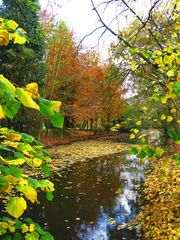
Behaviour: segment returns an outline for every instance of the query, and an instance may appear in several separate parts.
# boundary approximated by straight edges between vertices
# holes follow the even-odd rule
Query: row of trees
[[[90,50],[82,49],[77,51],[77,44],[73,34],[64,22],[55,23],[50,15],[45,11],[40,14],[40,9],[39,4],[35,1],[30,0],[26,1],[8,1],[4,1],[0,9],[1,16],[5,18],[11,18],[16,21],[22,23],[22,27],[28,34],[28,42],[23,46],[9,44],[6,48],[1,48],[0,57],[1,63],[1,72],[8,78],[13,80],[15,84],[23,86],[33,81],[38,83],[40,90],[44,97],[51,99],[61,99],[63,103],[62,110],[65,120],[65,127],[98,128],[108,129],[113,119],[119,117],[125,109],[122,97],[123,91],[121,86],[122,80],[126,74],[118,68],[110,61],[102,63],[97,54]],[[22,109],[14,121],[13,126],[18,130],[28,130],[30,125],[34,122],[34,133],[38,134],[39,130],[44,126],[49,129],[49,123],[47,119],[39,120],[41,118],[37,113],[35,118],[27,109]],[[9,119],[7,124],[6,120],[3,125],[13,125]],[[23,117],[28,115],[28,118]]]
[[[102,63],[97,54],[91,50],[80,49],[78,52],[76,43],[72,32],[68,28],[64,22],[56,25],[51,22],[45,13],[43,16],[43,22],[45,22],[45,29],[48,34],[47,39],[48,39],[47,46],[47,62],[49,69],[45,79],[45,95],[49,98],[61,98],[63,104],[62,108],[64,113],[66,126],[72,127],[78,124],[82,127],[86,125],[90,121],[92,127],[96,128],[101,127],[105,129],[109,129],[110,124],[113,118],[120,116],[124,110],[124,106],[122,98],[123,91],[121,85],[123,74],[112,62]]]

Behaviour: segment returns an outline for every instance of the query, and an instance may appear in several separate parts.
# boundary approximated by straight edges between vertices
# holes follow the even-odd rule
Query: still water
[[[144,168],[140,163],[139,159],[132,155],[130,156],[121,156],[117,154],[88,160],[85,162],[77,162],[70,166],[61,170],[62,177],[57,179],[52,179],[55,185],[55,190],[53,202],[49,202],[42,198],[41,202],[42,206],[39,205],[33,208],[33,214],[31,217],[42,225],[54,236],[55,240],[140,240],[140,233],[134,229],[128,228],[121,229],[121,226],[129,222],[136,217],[138,211],[137,192],[137,185],[141,183],[144,179]]]

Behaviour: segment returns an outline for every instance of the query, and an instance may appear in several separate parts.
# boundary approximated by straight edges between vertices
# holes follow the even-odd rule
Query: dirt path
[[[68,145],[62,145],[53,147],[49,149],[50,155],[52,156],[53,160],[53,165],[55,166],[59,166],[63,167],[78,161],[83,161],[87,159],[88,158],[92,158],[117,153],[130,149],[131,145],[130,144],[114,142],[113,140],[103,140],[100,139],[96,140],[90,140],[78,142]]]

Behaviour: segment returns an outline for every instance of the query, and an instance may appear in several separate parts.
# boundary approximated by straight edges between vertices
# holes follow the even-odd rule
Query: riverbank
[[[154,168],[152,173],[150,173],[145,182],[144,187],[143,196],[146,204],[142,206],[139,214],[138,219],[141,223],[142,228],[144,233],[144,239],[159,240],[176,240],[180,239],[180,226],[179,228],[180,219],[179,215],[180,211],[180,204],[179,200],[180,194],[180,168],[176,165],[176,161],[171,159],[171,157],[164,157],[157,162],[153,167]]]
[[[49,136],[40,136],[39,139],[45,146],[49,147],[63,145],[71,144],[75,142],[77,142],[89,140],[98,140],[98,139],[102,140],[106,140],[117,139],[121,142],[128,142],[129,140],[129,133],[112,133],[114,132],[108,133],[97,133],[86,131],[72,131],[71,129],[71,133],[68,135],[62,138],[61,137],[57,135]]]

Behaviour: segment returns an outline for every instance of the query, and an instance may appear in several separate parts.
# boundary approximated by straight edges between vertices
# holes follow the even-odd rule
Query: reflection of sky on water
[[[120,173],[119,177],[122,182],[122,192],[118,194],[115,199],[115,203],[113,207],[110,211],[105,210],[101,205],[98,218],[96,220],[96,224],[92,225],[84,221],[81,225],[76,228],[77,240],[110,240],[110,231],[115,230],[117,226],[126,223],[128,223],[137,216],[137,192],[135,189],[135,185],[139,183],[144,180],[144,168],[136,157],[131,155],[127,157],[125,165],[120,164],[115,167],[115,171]],[[110,224],[110,219],[116,220],[113,224]],[[128,238],[123,237],[124,240]],[[138,239],[137,237],[133,239]],[[112,238],[115,239],[117,238]]]

